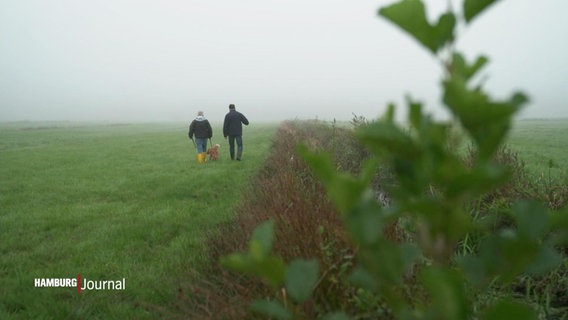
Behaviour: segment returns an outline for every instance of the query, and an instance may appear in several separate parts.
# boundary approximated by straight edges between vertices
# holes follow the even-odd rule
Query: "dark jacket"
[[[242,124],[248,125],[249,123],[248,119],[244,115],[239,112],[235,110],[230,110],[226,115],[224,120],[223,129],[223,133],[224,137],[231,136],[242,136]]]
[[[211,126],[209,122],[206,118],[202,116],[198,116],[195,120],[193,120],[189,127],[189,130],[188,135],[190,139],[193,139],[194,133],[196,138],[206,139],[212,137],[212,130]]]

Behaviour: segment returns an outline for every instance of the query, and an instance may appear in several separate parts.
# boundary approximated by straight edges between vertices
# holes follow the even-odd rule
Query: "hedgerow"
[[[339,303],[335,312],[317,299],[327,268],[320,257],[309,255],[283,256],[277,250],[283,240],[278,231],[285,222],[271,219],[254,229],[247,247],[221,258],[221,264],[232,270],[262,279],[269,293],[250,303],[252,313],[278,319],[305,318],[347,319],[352,318],[450,319],[501,319],[505,318],[536,319],[543,310],[503,289],[521,283],[520,279],[538,279],[555,273],[561,275],[566,263],[562,251],[568,240],[568,215],[565,211],[554,211],[534,199],[519,201],[505,197],[498,191],[512,181],[513,168],[495,161],[516,113],[529,99],[523,92],[516,92],[507,100],[495,100],[488,95],[475,77],[488,61],[483,55],[470,62],[454,48],[458,22],[466,26],[495,1],[464,0],[461,15],[449,9],[433,24],[427,20],[423,3],[418,0],[404,0],[380,9],[379,14],[399,27],[440,60],[443,67],[442,100],[453,117],[453,124],[435,120],[424,112],[422,103],[407,97],[410,128],[401,127],[394,119],[395,106],[391,104],[382,119],[361,126],[354,135],[372,155],[359,166],[356,174],[340,171],[330,156],[318,151],[318,144],[308,138],[299,151],[324,186],[327,194],[337,211],[342,227],[334,231],[339,239],[348,238],[351,248],[341,276],[346,279],[345,289],[332,295]],[[458,125],[473,143],[474,149],[468,164],[451,144],[451,127]],[[507,202],[497,207],[506,221],[496,224],[492,209],[482,213],[477,203],[497,203],[493,199],[503,199]],[[374,190],[378,170],[389,171],[393,182]],[[379,194],[388,194],[388,204],[376,198]],[[387,230],[392,230],[403,237],[389,237]]]

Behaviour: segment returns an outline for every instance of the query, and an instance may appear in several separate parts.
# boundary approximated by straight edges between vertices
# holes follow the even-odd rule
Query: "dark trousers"
[[[236,139],[237,147],[237,160],[241,159],[243,147],[242,142],[242,136],[232,136],[230,134],[228,138],[229,142],[229,146],[230,156],[233,161],[235,154],[235,141]]]

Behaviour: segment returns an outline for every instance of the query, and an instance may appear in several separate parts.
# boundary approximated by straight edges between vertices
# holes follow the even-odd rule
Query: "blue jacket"
[[[235,110],[230,110],[226,115],[224,120],[223,129],[223,133],[224,137],[231,136],[242,136],[242,124],[248,125],[249,123],[248,119],[244,115],[239,112]]]

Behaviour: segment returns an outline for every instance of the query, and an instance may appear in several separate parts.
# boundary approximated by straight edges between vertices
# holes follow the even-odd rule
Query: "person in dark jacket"
[[[235,105],[230,103],[229,107],[229,111],[226,115],[224,120],[223,129],[223,134],[225,138],[229,140],[229,149],[231,160],[235,160],[235,150],[234,148],[236,140],[237,146],[237,160],[240,161],[242,156],[243,147],[242,140],[242,124],[248,125],[250,123],[245,116],[241,113],[235,110]]]
[[[208,120],[204,116],[203,111],[199,111],[197,117],[190,123],[188,135],[192,141],[195,134],[195,141],[197,149],[197,157],[198,163],[204,163],[206,158],[207,144],[207,139],[212,139],[212,128]]]

